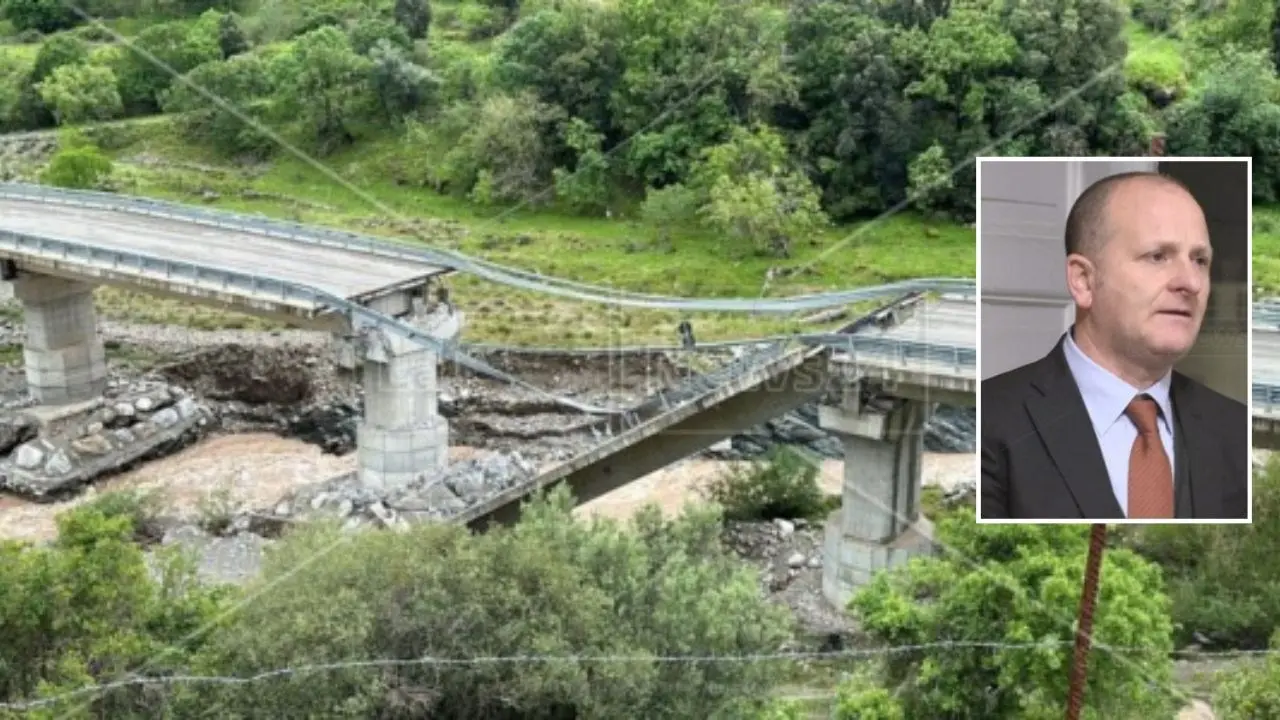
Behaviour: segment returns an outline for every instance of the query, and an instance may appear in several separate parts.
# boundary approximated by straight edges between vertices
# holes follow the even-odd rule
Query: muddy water
[[[54,517],[59,513],[91,498],[97,493],[129,489],[158,492],[168,515],[191,518],[198,516],[202,503],[225,500],[254,507],[271,506],[292,488],[347,472],[354,468],[354,456],[323,455],[319,448],[302,442],[264,433],[214,437],[182,451],[95,484],[94,492],[84,494],[68,502],[43,504],[0,498],[0,537],[37,541],[51,538],[55,533]]]
[[[687,502],[700,500],[708,482],[730,467],[732,462],[693,458],[660,470],[579,507],[577,513],[624,519],[628,517],[639,507],[647,503],[656,503],[665,514],[676,515]],[[950,488],[965,482],[974,482],[976,463],[973,454],[925,453],[922,463],[922,484]],[[839,494],[842,488],[844,465],[843,461],[829,459],[824,462],[819,482],[825,494]]]
[[[270,508],[296,488],[354,470],[355,454],[340,456],[322,454],[318,448],[300,441],[263,433],[214,437],[173,455],[97,483],[94,490],[75,499],[57,504],[40,504],[0,495],[0,538],[40,542],[56,536],[56,515],[103,492],[128,489],[157,492],[169,516],[197,519],[204,504],[229,502],[238,507]],[[627,518],[642,504],[654,502],[667,513],[676,514],[686,502],[701,498],[700,488],[731,464],[727,462],[697,458],[674,464],[578,508],[579,514]],[[974,477],[973,455],[927,454],[924,460],[924,483],[948,485]],[[821,479],[825,492],[839,493],[841,484],[842,462],[826,460]],[[452,447],[451,458],[456,461],[477,453],[472,448]]]

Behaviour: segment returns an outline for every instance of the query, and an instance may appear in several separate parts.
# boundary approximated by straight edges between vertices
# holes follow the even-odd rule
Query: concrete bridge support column
[[[106,362],[103,343],[97,333],[92,285],[51,276],[24,274],[12,281],[14,296],[22,302],[26,333],[24,355],[27,383],[33,396],[41,405],[64,405],[92,399],[102,394],[107,384]]]
[[[842,609],[856,590],[868,583],[879,570],[903,564],[912,557],[932,552],[932,526],[919,512],[924,423],[933,405],[913,400],[895,399],[890,410],[858,407],[856,389],[848,393],[849,400],[840,407],[820,406],[820,424],[842,440],[845,451],[842,507],[831,514],[826,524],[823,552],[823,592],[828,601]]]
[[[370,490],[385,491],[405,486],[422,474],[443,470],[448,464],[449,437],[447,421],[438,413],[437,353],[419,344],[384,332],[374,331],[363,347],[364,416],[357,426],[358,469],[361,483]],[[456,338],[461,327],[461,314],[440,311],[421,325],[440,341],[450,341]]]

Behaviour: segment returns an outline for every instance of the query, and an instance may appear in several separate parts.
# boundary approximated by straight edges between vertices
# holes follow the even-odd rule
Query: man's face
[[[1175,185],[1137,179],[1115,188],[1107,204],[1107,223],[1101,248],[1094,257],[1095,275],[1087,307],[1094,322],[1115,351],[1131,358],[1172,363],[1185,355],[1194,344],[1202,322],[1210,289],[1209,271],[1212,253],[1205,217],[1195,200]]]

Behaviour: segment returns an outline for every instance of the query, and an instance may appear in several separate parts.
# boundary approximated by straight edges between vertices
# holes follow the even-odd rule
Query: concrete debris
[[[24,415],[8,415],[0,418],[0,454],[8,454],[16,447],[36,437],[38,433],[38,424],[31,418]]]
[[[850,616],[832,607],[822,595],[821,526],[802,519],[778,519],[771,522],[728,522],[721,537],[726,547],[759,569],[762,589],[771,600],[787,607],[794,615],[804,633],[818,644],[848,642],[856,633],[857,627]]]
[[[211,411],[180,389],[144,382],[130,386],[109,388],[104,399],[44,422],[23,413],[0,419],[0,439],[25,438],[22,443],[9,449],[9,457],[0,461],[0,488],[31,499],[45,501],[50,500],[100,476],[121,470],[135,463],[169,454],[198,440],[215,427],[216,418]]]
[[[397,527],[410,522],[441,521],[498,493],[532,479],[537,468],[518,453],[507,455],[497,454],[455,462],[442,473],[423,474],[408,486],[383,495],[363,487],[354,473],[305,488],[285,499],[275,509],[275,515],[295,520],[330,518],[346,521],[354,519],[364,524],[386,527]]]

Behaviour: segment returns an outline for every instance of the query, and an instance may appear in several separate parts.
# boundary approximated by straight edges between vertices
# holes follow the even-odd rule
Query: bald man
[[[1128,173],[1105,178],[1085,189],[1070,210],[1065,229],[1067,286],[1076,306],[1076,322],[1046,357],[982,382],[980,517],[988,519],[1246,519],[1250,462],[1247,408],[1172,369],[1195,345],[1208,301],[1212,252],[1204,213],[1190,192],[1177,180],[1154,173]]]

